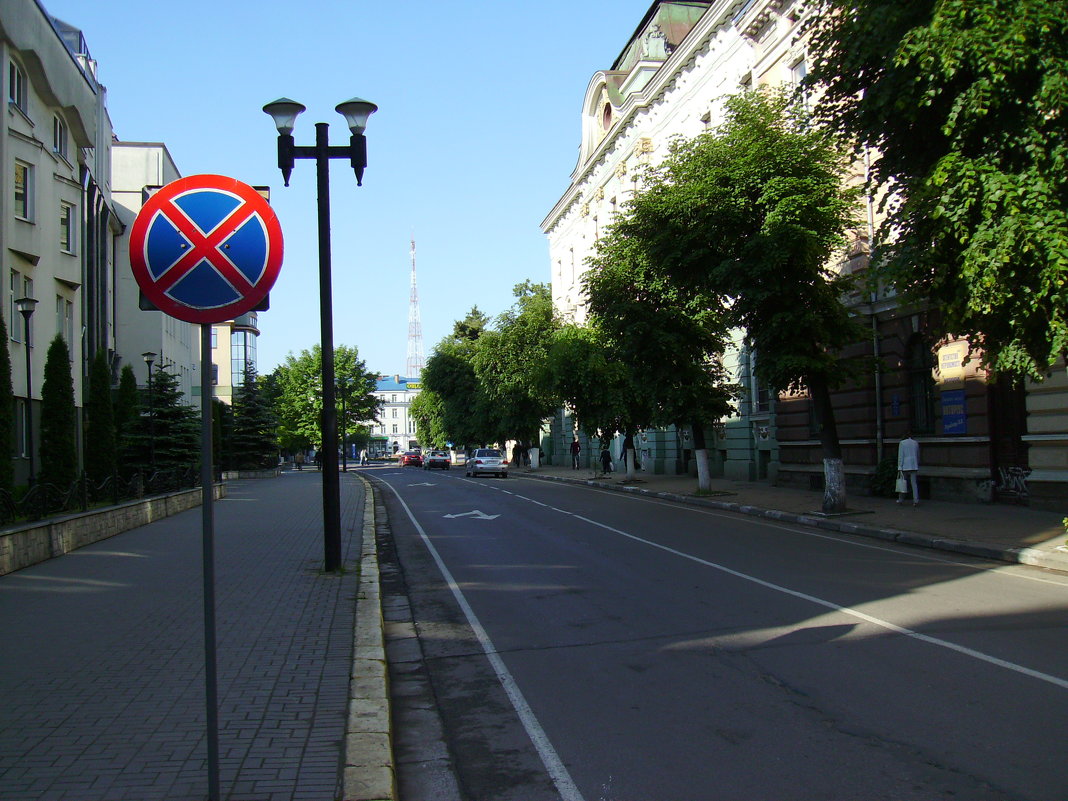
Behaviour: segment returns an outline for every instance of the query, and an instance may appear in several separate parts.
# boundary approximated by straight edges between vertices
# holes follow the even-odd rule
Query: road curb
[[[879,526],[870,526],[848,521],[767,509],[750,505],[629,486],[620,486],[596,480],[524,472],[524,477],[541,480],[586,485],[622,493],[639,494],[695,506],[700,506],[765,518],[788,523],[848,534],[1016,564],[1023,564],[1068,572],[1068,552],[1051,552],[1026,547],[1008,548]]]
[[[375,503],[371,483],[359,476],[365,491],[360,569],[344,753],[343,783],[341,801],[397,801],[396,775],[392,743],[391,715],[376,541],[375,536]]]

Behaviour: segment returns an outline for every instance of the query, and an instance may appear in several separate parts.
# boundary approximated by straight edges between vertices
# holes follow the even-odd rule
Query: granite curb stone
[[[360,573],[349,697],[349,711],[346,728],[342,797],[341,801],[397,801],[397,786],[393,749],[387,665],[385,655],[384,630],[375,535],[374,493],[369,482],[360,477],[364,485],[365,496]]]

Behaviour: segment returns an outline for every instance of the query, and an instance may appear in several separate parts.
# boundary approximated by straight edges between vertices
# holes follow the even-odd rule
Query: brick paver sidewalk
[[[202,610],[201,513],[199,508],[125,533],[54,560],[0,578],[0,796],[5,801],[201,800],[207,796]],[[228,801],[331,801],[338,794],[352,648],[364,490],[352,477],[342,477],[342,538],[346,572],[339,577],[320,573],[323,556],[321,473],[309,469],[266,480],[233,482],[227,498],[215,503],[221,795]]]

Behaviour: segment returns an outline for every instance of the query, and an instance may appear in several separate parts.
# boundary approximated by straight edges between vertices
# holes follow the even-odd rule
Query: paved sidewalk
[[[202,617],[201,510],[197,508],[0,578],[0,797],[6,801],[105,801],[198,800],[207,797]],[[266,480],[230,482],[228,497],[215,505],[221,798],[234,801],[333,801],[341,792],[356,609],[365,501],[364,485],[350,476],[342,479],[343,576],[320,573],[323,555],[321,473],[306,469]]]
[[[656,475],[638,471],[634,482],[627,482],[625,474],[618,472],[605,476],[588,469],[573,470],[562,466],[543,466],[535,471],[513,468],[513,474],[549,480],[578,481],[621,491],[662,494],[675,500],[838,531],[988,558],[1068,571],[1068,539],[1061,521],[1066,514],[1032,509],[1015,505],[924,501],[917,507],[887,498],[851,495],[847,499],[850,513],[839,516],[820,515],[822,492],[773,487],[764,482],[747,482],[713,479],[710,494],[698,495],[696,477]]]

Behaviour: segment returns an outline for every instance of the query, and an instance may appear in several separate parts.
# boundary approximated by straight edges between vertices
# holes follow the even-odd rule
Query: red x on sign
[[[200,175],[179,179],[161,188],[145,204],[132,225],[130,241],[131,270],[144,295],[162,311],[178,319],[195,323],[213,323],[233,319],[253,309],[264,299],[277,277],[282,263],[283,247],[281,228],[271,206],[255,189],[235,179],[214,175]]]

